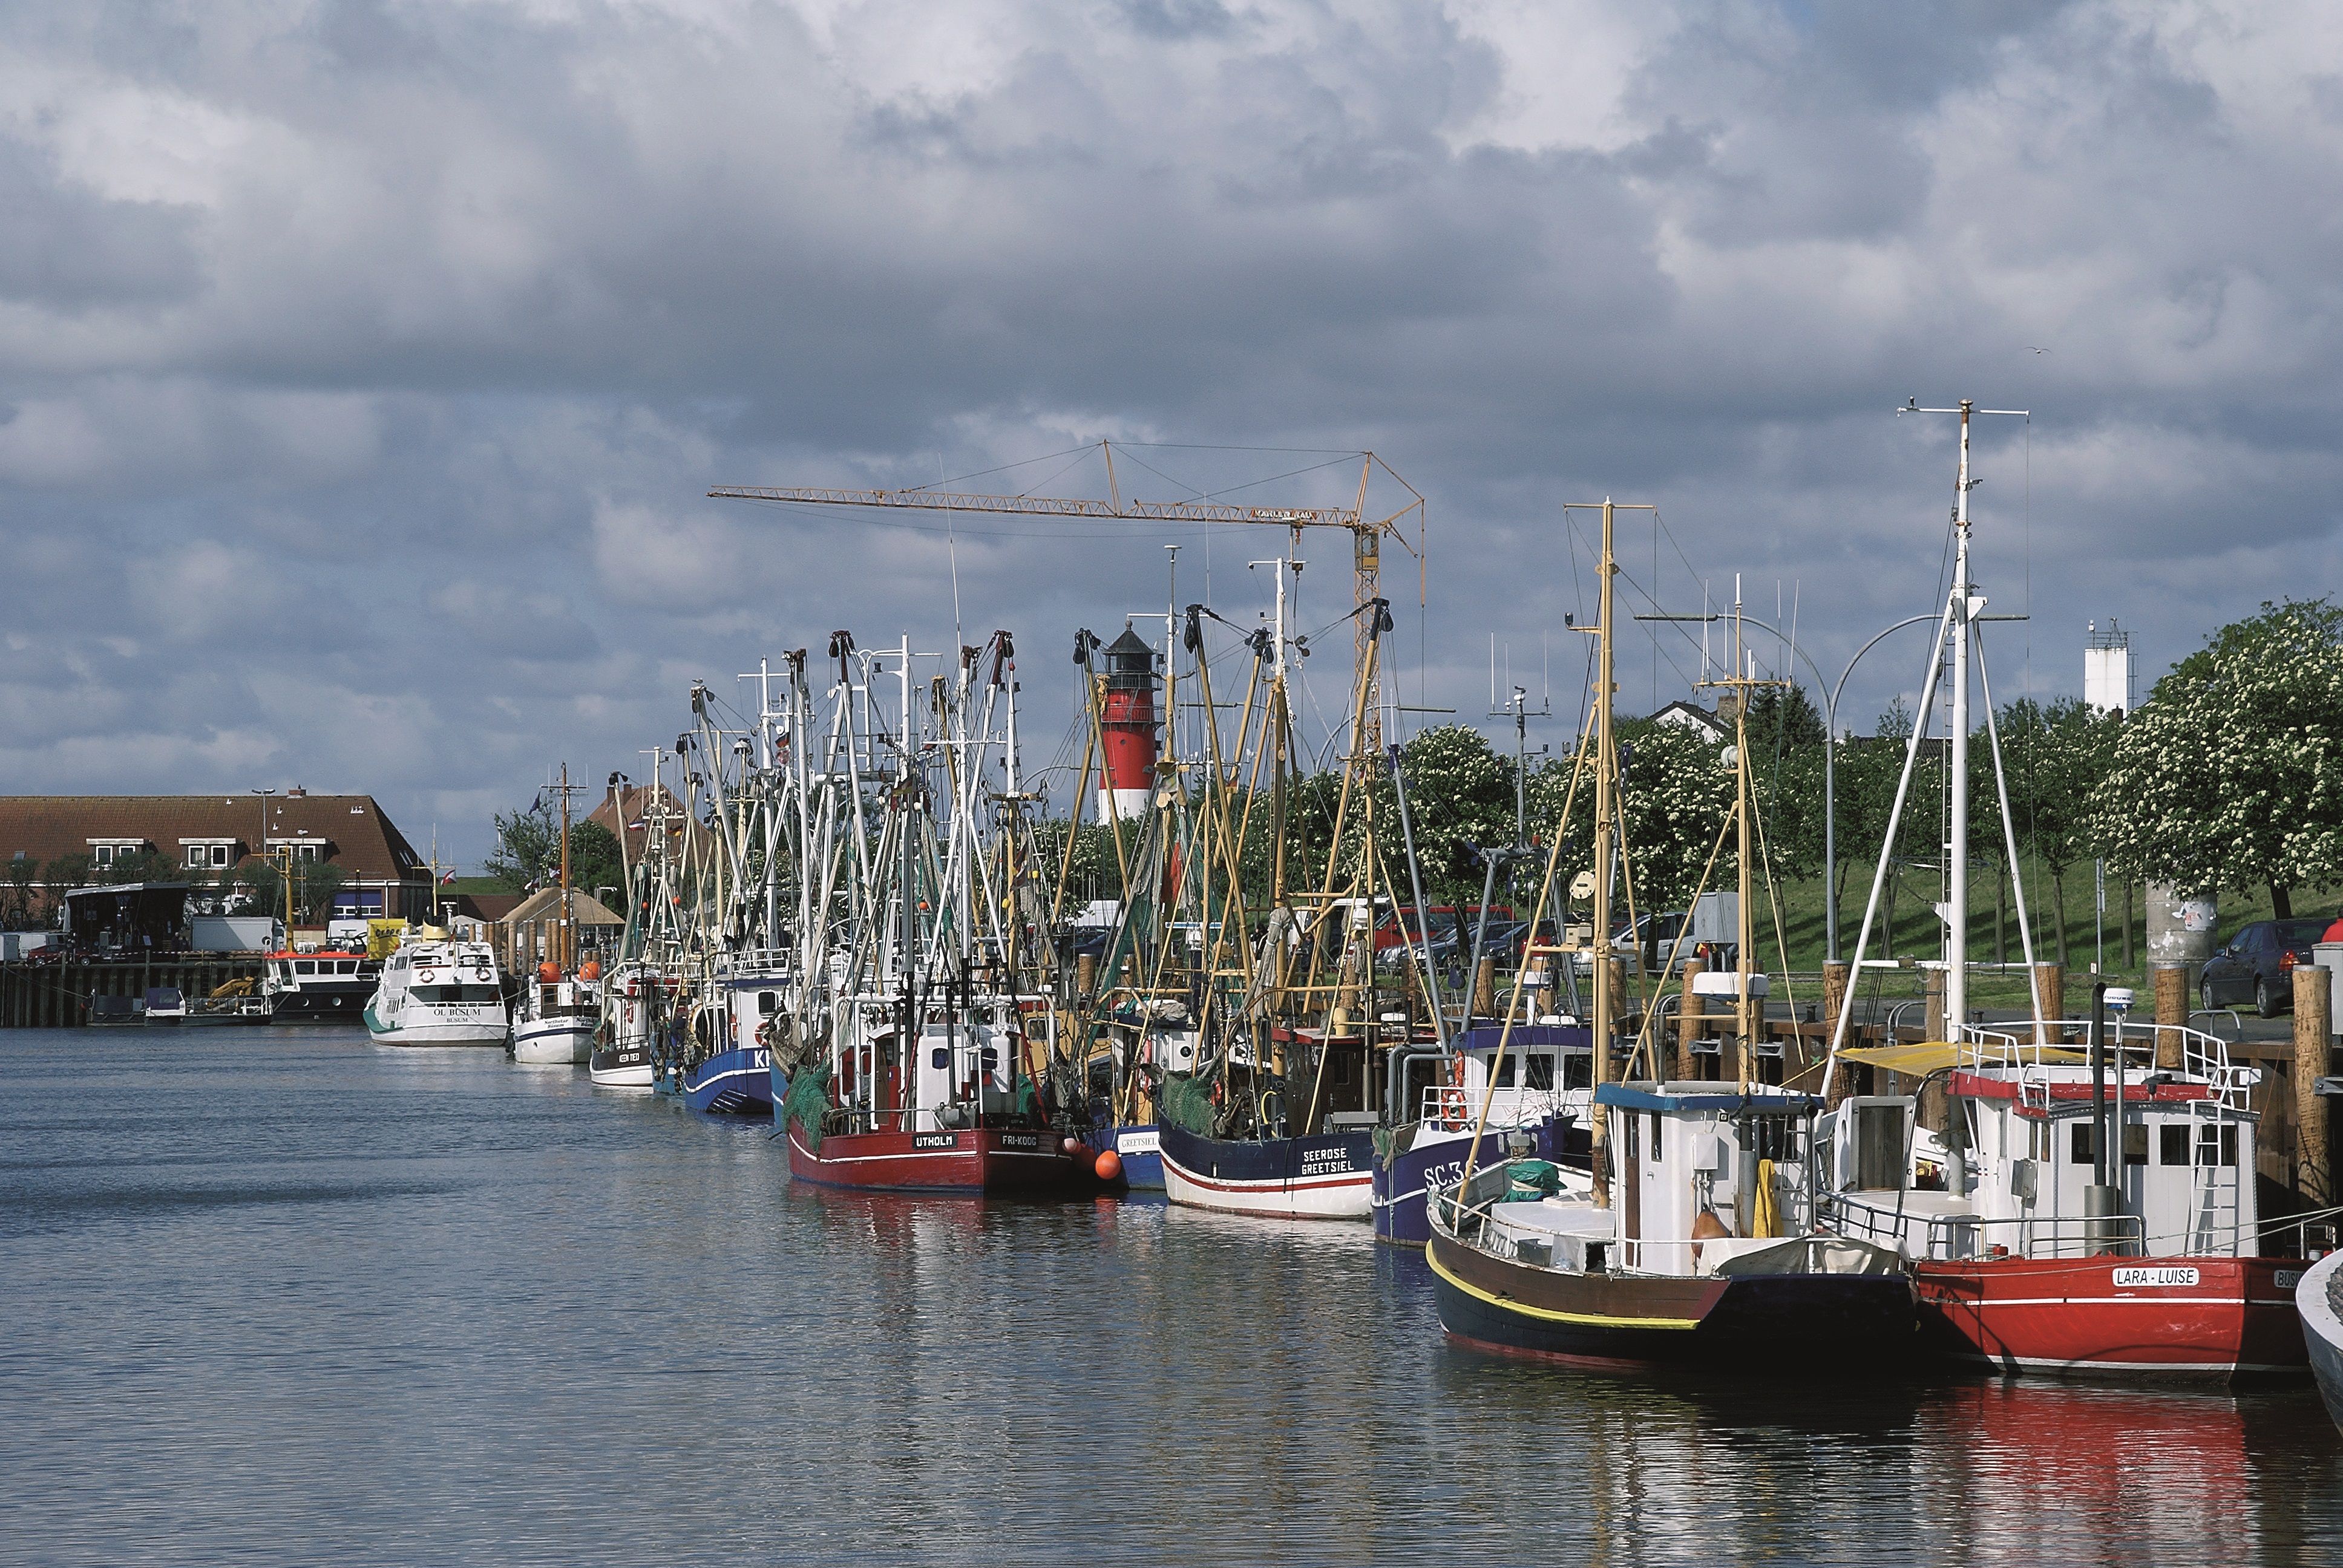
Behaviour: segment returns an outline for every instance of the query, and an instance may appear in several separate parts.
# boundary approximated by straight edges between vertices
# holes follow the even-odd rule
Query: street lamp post
[[[1935,615],[1918,615],[1896,622],[1874,636],[1852,657],[1838,680],[1825,692],[1823,673],[1806,652],[1776,628],[1755,620],[1745,624],[1775,636],[1815,675],[1818,691],[1825,696],[1826,733],[1825,753],[1825,956],[1830,961],[1837,961],[1839,924],[1836,883],[1835,759],[1837,741],[1836,705],[1857,661],[1892,633],[1920,622],[1936,620]]]
[[[265,859],[266,852],[267,815],[270,799],[278,791],[275,788],[265,789],[255,787],[248,791],[259,797],[259,830],[252,846],[254,856]],[[290,929],[288,924],[287,940],[290,942]]]

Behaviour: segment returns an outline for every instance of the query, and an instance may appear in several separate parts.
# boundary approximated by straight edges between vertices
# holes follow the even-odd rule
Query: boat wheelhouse
[[[589,1062],[601,1014],[599,967],[590,959],[577,974],[565,976],[558,963],[542,964],[534,980],[524,987],[515,1004],[511,1030],[511,1051],[517,1063],[542,1065],[582,1065]]]
[[[273,1022],[362,1021],[366,1006],[378,981],[379,967],[362,951],[337,950],[302,951],[287,949],[265,954],[261,990]]]
[[[1550,1195],[1541,1190],[1551,1165],[1500,1160],[1431,1187],[1428,1250],[1442,1327],[1453,1342],[1495,1353],[1597,1365],[1698,1362],[1765,1372],[1856,1364],[1867,1351],[1909,1357],[1916,1325],[1912,1283],[1893,1251],[1818,1227],[1818,1099],[1752,1083],[1652,1081],[1598,1084],[1592,1100],[1607,1115],[1614,1169],[1608,1193]]]
[[[1372,1197],[1377,1240],[1421,1248],[1430,1238],[1423,1201],[1429,1185],[1460,1177],[1476,1130],[1505,1154],[1552,1161],[1564,1168],[1564,1181],[1578,1183],[1587,1161],[1585,1129],[1593,1088],[1592,1030],[1574,1024],[1516,1025],[1508,1035],[1501,1027],[1476,1027],[1454,1037],[1452,1056],[1425,1055],[1421,1059],[1443,1070],[1435,1081],[1418,1086],[1418,1119],[1397,1126],[1374,1167]]]
[[[601,988],[601,1018],[589,1058],[590,1081],[604,1087],[649,1089],[654,1086],[654,1044],[675,1008],[676,982],[644,960],[626,960],[614,968]]]
[[[376,1043],[418,1046],[504,1046],[509,1036],[509,1023],[494,951],[488,943],[453,940],[433,929],[407,940],[386,960],[377,988],[365,1010],[364,1018]]]
[[[657,1087],[681,1097],[691,1109],[715,1113],[770,1116],[776,1101],[771,1047],[790,1029],[789,954],[776,950],[719,956],[717,972],[702,989],[700,1000],[689,1009],[688,1028],[673,1037],[670,1050],[653,1052]]]

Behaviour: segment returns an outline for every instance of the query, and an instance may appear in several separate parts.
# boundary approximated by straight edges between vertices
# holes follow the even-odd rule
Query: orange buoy
[[[557,983],[560,979],[560,970],[558,964],[548,960],[538,965],[538,979],[542,983]]]
[[[588,958],[579,970],[579,976],[582,980],[594,980],[600,977],[601,970],[598,960]]]
[[[1069,1157],[1076,1156],[1083,1147],[1081,1141],[1069,1135],[1061,1140],[1061,1151]]]
[[[1095,1172],[1101,1181],[1111,1182],[1121,1178],[1122,1171],[1121,1162],[1118,1153],[1111,1149],[1099,1153],[1094,1164]]]

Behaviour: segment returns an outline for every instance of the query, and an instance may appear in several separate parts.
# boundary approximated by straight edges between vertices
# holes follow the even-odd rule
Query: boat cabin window
[[[317,965],[315,960],[302,960],[296,962],[295,967],[297,974],[312,975],[317,972]]]
[[[2148,1156],[2148,1130],[2145,1122],[2133,1123],[2127,1122],[2124,1128],[2123,1156],[2125,1162],[2137,1165],[2146,1165]]]
[[[1752,1151],[1758,1159],[1781,1162],[1793,1159],[1797,1151],[1799,1121],[1781,1116],[1761,1116],[1746,1124],[1742,1135],[1742,1146]]]
[[[2190,1138],[2187,1127],[2182,1123],[2167,1122],[2158,1129],[2158,1163],[2165,1166],[2187,1166],[2190,1162]]]
[[[1522,1063],[1521,1085],[1528,1089],[1551,1091],[1554,1086],[1554,1057],[1547,1053],[1520,1053],[1509,1051],[1499,1065],[1496,1079],[1496,1087],[1508,1088],[1516,1086],[1516,1060]]]
[[[950,1052],[948,1047],[939,1046],[933,1049],[931,1054],[931,1068],[936,1070],[948,1070],[950,1067]]]
[[[2070,1126],[2068,1163],[2078,1165],[2091,1165],[2098,1156],[2101,1141],[2099,1124],[2092,1121],[2077,1121]]]
[[[440,983],[415,986],[410,992],[416,1000],[429,1003],[454,1004],[478,1004],[501,1002],[499,989],[494,984],[457,984]]]
[[[2198,1164],[2234,1167],[2237,1162],[2237,1132],[2235,1124],[2206,1125],[2199,1128]]]
[[[1659,1112],[1654,1111],[1650,1114],[1649,1151],[1652,1161],[1658,1163],[1664,1160],[1664,1120]]]
[[[759,992],[758,1000],[758,1010],[760,1016],[770,1017],[777,1011],[779,1000],[778,993],[769,990]]]
[[[1590,1051],[1564,1053],[1563,1060],[1564,1088],[1573,1090],[1592,1089],[1593,1081],[1593,1055]]]

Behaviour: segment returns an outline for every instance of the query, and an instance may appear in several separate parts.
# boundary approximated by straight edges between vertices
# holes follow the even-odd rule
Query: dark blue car
[[[2205,1010],[2250,1004],[2260,1018],[2269,1018],[2292,1008],[2292,968],[2313,961],[2312,946],[2320,940],[2328,922],[2320,919],[2252,921],[2239,929],[2206,963],[2200,981],[2200,1001]]]

